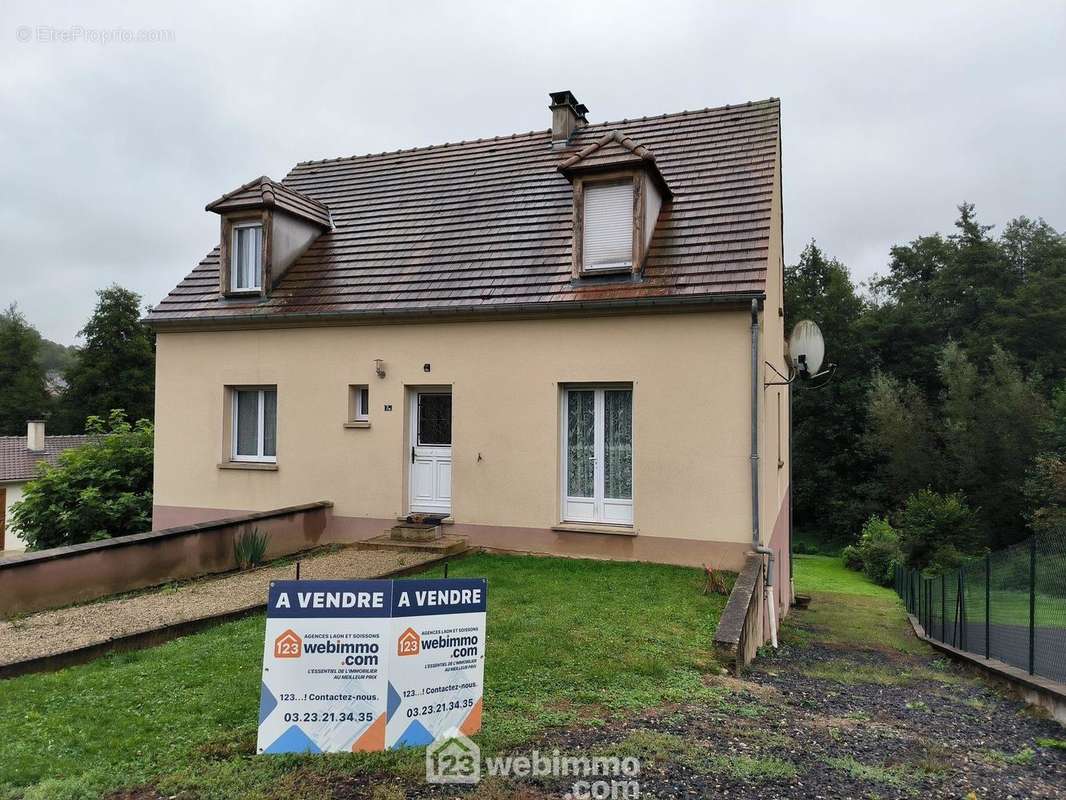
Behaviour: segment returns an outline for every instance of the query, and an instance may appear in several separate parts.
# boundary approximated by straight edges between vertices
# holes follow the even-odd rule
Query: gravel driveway
[[[176,624],[249,609],[265,603],[269,581],[295,578],[295,565],[288,563],[235,574],[208,577],[129,596],[44,612],[0,623],[0,666],[29,659],[53,655]],[[437,558],[436,553],[412,551],[376,551],[345,548],[338,551],[309,556],[301,560],[301,579],[347,579],[372,578]]]

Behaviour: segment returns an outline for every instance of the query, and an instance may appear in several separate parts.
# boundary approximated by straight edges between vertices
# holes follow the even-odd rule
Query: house
[[[66,450],[86,444],[92,437],[88,435],[45,436],[45,422],[33,419],[27,423],[27,436],[0,436],[0,551],[24,551],[27,544],[10,529],[11,509],[15,502],[21,499],[24,485],[36,476],[39,462],[57,463],[59,455]]]
[[[567,91],[552,93],[550,129],[413,149],[298,163],[280,183],[264,175],[206,205],[220,217],[220,238],[199,265],[146,316],[158,333],[154,528],[160,528],[316,500],[334,502],[330,537],[349,541],[371,538],[411,512],[437,513],[472,544],[505,550],[740,568],[755,542],[773,551],[777,579],[788,576],[789,491],[788,396],[774,370],[787,374],[784,333],[779,103],[776,99],[604,123],[589,123],[587,107]]]

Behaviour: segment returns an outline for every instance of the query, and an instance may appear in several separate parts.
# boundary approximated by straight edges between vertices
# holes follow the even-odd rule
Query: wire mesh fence
[[[924,575],[918,570],[897,567],[895,579],[896,591],[930,637],[982,657],[999,660],[1034,674],[1066,683],[1066,540],[1060,536],[1044,534],[964,563],[957,569],[938,575]]]

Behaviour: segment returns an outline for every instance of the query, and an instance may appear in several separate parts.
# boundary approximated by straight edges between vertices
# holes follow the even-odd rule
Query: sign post
[[[392,581],[281,581],[271,583],[268,599],[257,751],[263,754],[286,753],[355,752],[424,745],[452,735],[469,735],[480,729],[485,648],[486,581],[482,579]]]

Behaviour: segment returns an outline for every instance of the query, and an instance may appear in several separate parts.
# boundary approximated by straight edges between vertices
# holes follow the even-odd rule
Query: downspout
[[[766,604],[772,646],[777,649],[776,610],[774,603],[773,582],[774,554],[773,550],[761,544],[760,507],[759,445],[758,434],[758,414],[760,391],[758,301],[754,299],[751,302],[751,457],[752,533],[752,545],[755,553],[767,556],[766,577],[764,584],[764,600]]]

